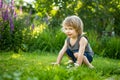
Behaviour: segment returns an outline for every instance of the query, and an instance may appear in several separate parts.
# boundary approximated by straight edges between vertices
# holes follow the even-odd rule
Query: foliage
[[[27,27],[31,25],[32,18],[31,18],[29,14],[27,15],[30,17],[25,17],[28,16],[24,14],[24,16],[20,15],[22,16],[20,16],[16,14],[16,10],[13,8],[15,7],[14,4],[14,0],[11,0],[11,2],[8,2],[8,3],[4,1],[2,4],[3,5],[0,9],[1,9],[0,15],[1,13],[2,17],[0,17],[0,26],[1,24],[0,29],[0,51],[8,51],[12,50],[16,52],[20,51],[19,50],[24,48],[23,43],[24,45],[24,40],[25,42],[28,38],[27,39],[26,36],[29,37],[29,35],[28,35],[30,32],[31,31],[30,27]],[[28,31],[29,33],[27,33]],[[26,38],[26,40],[24,39]]]
[[[118,17],[119,15],[120,17],[120,12],[119,12],[120,10],[119,5],[120,5],[119,1],[113,0],[108,1],[106,0],[100,0],[102,1],[96,0],[91,0],[93,1],[87,0],[89,1],[79,0],[80,1],[76,0],[57,0],[49,1],[49,2],[46,0],[36,0],[35,6],[36,4],[35,8],[37,12],[41,17],[45,17],[47,16],[51,17],[50,22],[50,26],[54,27],[53,28],[57,25],[61,24],[62,20],[67,16],[72,15],[77,15],[81,17],[85,25],[85,29],[92,29],[96,30],[99,34],[102,34],[102,31],[106,31],[106,27],[110,24],[112,23],[111,27],[110,28],[115,31],[115,32],[118,36],[120,31],[119,25],[119,21],[120,21]]]
[[[120,48],[120,45],[119,47],[120,43],[120,39],[116,37],[112,37],[112,38],[107,37],[105,42],[105,38],[102,43],[103,44],[105,45],[101,45],[103,46],[101,47],[105,49],[103,56],[109,57],[112,58],[119,59],[120,57],[120,50],[119,52]]]
[[[33,4],[35,3],[28,3],[28,1],[22,0],[14,0],[15,4],[15,8],[19,10],[22,9],[23,12],[31,13],[34,14],[35,12],[35,10]]]
[[[20,50],[25,51],[31,51],[31,52],[36,50],[53,52],[54,51],[59,51],[64,43],[64,41],[66,37],[61,30],[61,25],[62,21],[66,16],[73,15],[77,15],[81,17],[84,23],[84,30],[85,32],[86,30],[88,39],[95,53],[102,56],[106,56],[112,58],[118,59],[120,58],[119,53],[120,55],[119,47],[120,49],[119,41],[119,37],[109,38],[108,36],[104,35],[103,36],[103,31],[106,32],[110,32],[114,30],[118,35],[120,31],[119,22],[120,21],[118,16],[120,15],[119,8],[120,3],[118,1],[112,0],[108,1],[104,0],[98,1],[99,0],[95,0],[89,1],[91,0],[86,1],[82,0],[78,1],[79,0],[53,0],[48,2],[47,0],[36,0],[35,8],[37,12],[37,14],[33,15],[30,10],[31,10],[31,5],[30,5],[22,10],[30,13],[23,13],[23,15],[16,14],[20,12],[15,9],[15,7],[14,0],[9,0],[6,2],[2,0],[3,2],[2,7],[0,2],[0,11],[1,9],[0,16],[0,27],[0,51],[8,51],[12,50],[16,52],[19,52]],[[17,10],[23,2],[20,0],[18,5],[17,6]],[[3,4],[7,4],[7,7],[3,6]],[[12,1],[13,2],[8,2],[10,1]]]
[[[15,49],[16,51],[16,49],[19,45],[20,44],[17,45],[18,42],[19,44],[19,39],[18,41],[16,40],[20,37],[18,36],[14,36],[17,34],[15,30],[16,29],[14,25],[14,20],[16,20],[16,13],[14,9],[14,0],[10,1],[12,2],[3,1],[1,0],[0,5],[1,5],[0,9],[1,9],[0,15],[1,13],[0,18],[0,26],[1,24],[0,31],[0,37],[1,35],[0,40],[0,46],[4,46],[5,47],[1,47],[0,50],[10,50],[11,48],[11,47]],[[15,45],[16,43],[16,47]]]
[[[90,44],[94,52],[94,54],[97,54],[102,56],[101,51],[103,50],[100,50],[101,48],[100,49],[101,45],[100,47],[101,41],[99,40],[99,36],[97,32],[92,30],[88,30],[87,32],[86,30],[86,36],[88,37],[88,41]]]
[[[86,34],[88,38],[89,43],[90,43],[93,50],[95,54],[102,56],[109,57],[110,58],[119,59],[120,58],[119,54],[120,56],[120,50],[119,52],[120,46],[120,37],[115,37],[105,36],[105,35],[101,37],[100,37],[96,31],[89,30],[88,32],[87,30],[87,34]]]
[[[66,57],[64,57],[63,62],[62,60],[61,66],[53,66],[50,64],[51,62],[56,60],[57,55],[56,54],[41,52],[25,53],[21,52],[18,54],[13,53],[15,52],[8,52],[6,53],[0,53],[1,57],[0,55],[0,79],[3,80],[14,80],[12,79],[19,80],[28,80],[26,79],[33,80],[68,80],[103,80],[108,79],[119,80],[119,67],[120,65],[118,60],[116,60],[105,58],[100,57],[96,56],[95,55],[94,60],[92,64],[95,66],[95,69],[92,69],[92,70],[88,68],[84,65],[78,68],[72,67],[68,69],[68,68],[65,67],[68,66],[64,63],[69,59]],[[104,62],[104,66],[103,64]]]
[[[43,31],[42,32],[34,34],[32,39],[30,39],[32,40],[28,42],[29,51],[33,51],[37,49],[41,50],[42,51],[56,51],[60,50],[60,49],[64,43],[65,36],[62,32],[61,29],[56,30],[58,29],[55,30],[55,31],[48,28],[41,30],[40,29],[42,26],[38,26],[37,28],[36,26],[37,30],[39,29],[39,31]],[[43,25],[44,27],[46,26],[44,25]]]

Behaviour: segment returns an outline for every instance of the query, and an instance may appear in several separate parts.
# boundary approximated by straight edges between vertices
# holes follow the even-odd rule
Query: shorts
[[[68,48],[66,52],[67,54],[73,61],[74,62],[78,61],[77,60],[75,57],[73,52],[69,49]],[[91,63],[93,59],[93,58],[87,51],[86,53],[85,51],[84,56],[86,56],[89,62]],[[76,52],[78,52],[78,50],[73,51]]]

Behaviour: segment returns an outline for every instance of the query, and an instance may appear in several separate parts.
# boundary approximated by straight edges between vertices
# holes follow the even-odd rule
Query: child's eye
[[[73,28],[69,28],[69,30],[73,30]]]
[[[67,30],[67,28],[64,28],[64,30]]]

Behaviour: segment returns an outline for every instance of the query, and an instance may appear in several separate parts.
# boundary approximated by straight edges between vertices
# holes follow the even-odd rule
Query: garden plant
[[[0,80],[120,80],[120,24],[120,17],[119,19],[120,13],[120,4],[119,0],[63,0],[50,0],[52,1],[44,0],[35,0],[31,3],[26,2],[23,0],[0,0]],[[64,41],[66,38],[61,28],[62,28],[61,24],[63,19],[70,15],[76,15],[81,17],[83,21],[84,25],[84,30],[88,38],[92,48],[95,54],[92,63],[95,67],[94,69],[90,69],[84,65],[81,65],[83,66],[77,68],[73,67],[67,68],[68,64],[65,64],[68,60],[67,56],[63,57],[63,59],[60,65],[61,66],[54,66],[50,64],[56,60],[59,51],[64,43]]]

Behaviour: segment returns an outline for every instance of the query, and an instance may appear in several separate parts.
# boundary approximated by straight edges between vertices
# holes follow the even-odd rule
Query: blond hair
[[[74,16],[70,16],[66,17],[62,23],[62,26],[69,26],[74,28],[78,33],[78,34],[82,35],[83,33],[83,23],[81,19],[77,16],[73,15]]]

